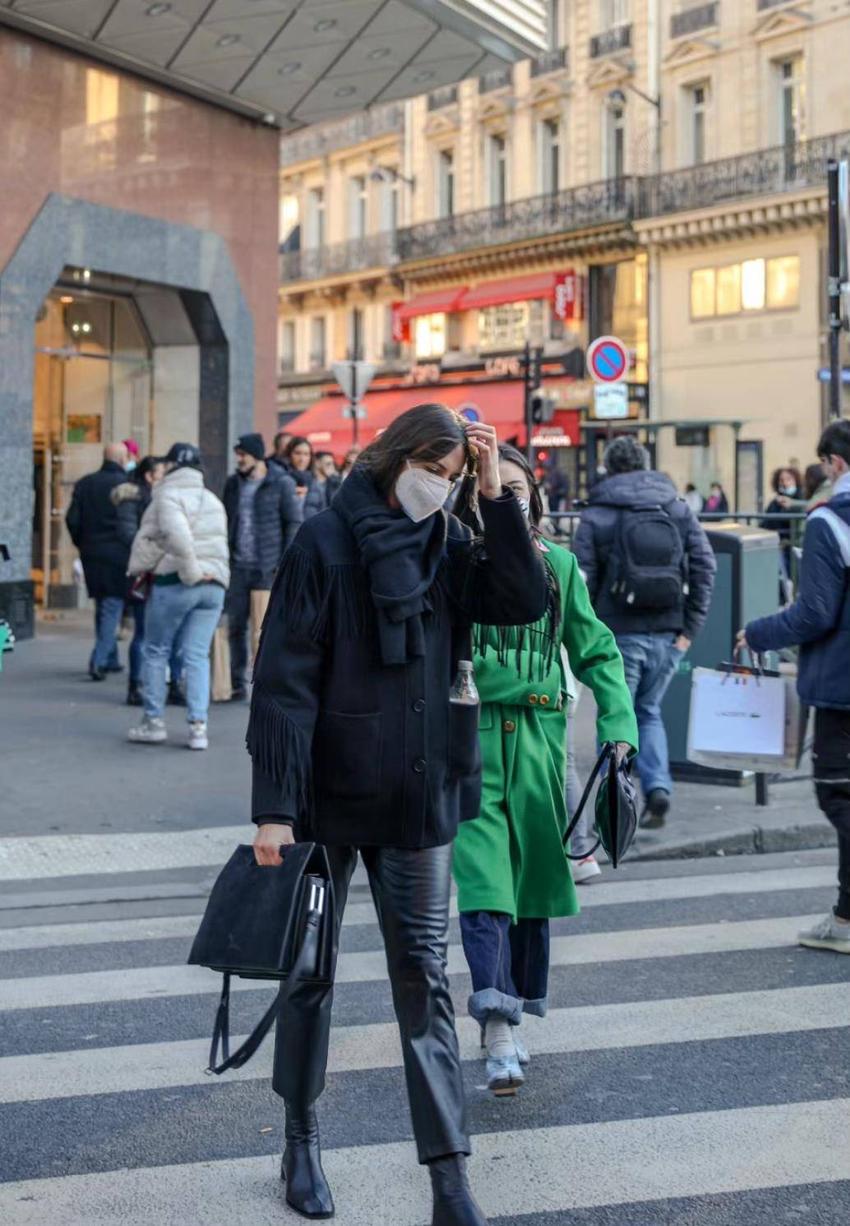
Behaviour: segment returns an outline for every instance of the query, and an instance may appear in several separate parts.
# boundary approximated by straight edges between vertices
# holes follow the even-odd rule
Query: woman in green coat
[[[541,498],[532,472],[524,457],[511,446],[500,446],[500,468],[503,484],[514,491],[524,509],[558,595],[555,620],[513,630],[476,626],[474,668],[481,701],[480,734],[483,774],[480,816],[462,825],[455,843],[454,862],[463,945],[474,984],[468,1011],[481,1024],[488,1057],[488,1087],[497,1095],[513,1094],[524,1079],[520,1061],[528,1062],[523,1048],[516,1045],[512,1029],[520,1023],[523,1012],[545,1016],[549,962],[549,918],[576,914],[580,908],[562,841],[568,820],[564,796],[566,760],[566,678],[562,648],[577,679],[591,689],[597,702],[597,735],[600,742],[616,742],[620,758],[638,747],[637,724],[615,637],[594,613],[574,555],[540,535]]]

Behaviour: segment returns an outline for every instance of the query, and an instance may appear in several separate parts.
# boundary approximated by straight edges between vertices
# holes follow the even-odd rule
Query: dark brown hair
[[[801,491],[803,486],[803,479],[801,474],[798,469],[790,465],[783,465],[775,470],[772,477],[771,485],[775,493],[780,493],[780,482],[783,473],[787,472],[793,474],[798,491]]]
[[[466,472],[470,475],[474,474],[476,466],[474,455],[468,443],[464,418],[442,404],[428,403],[413,407],[396,417],[379,437],[362,452],[357,461],[368,469],[380,493],[386,497],[393,487],[406,461],[413,458],[422,462],[434,462],[442,459],[459,445],[464,448]]]
[[[850,465],[850,421],[843,418],[832,421],[826,428],[820,438],[817,451],[818,456],[822,459],[827,459],[831,455],[837,455]]]
[[[826,471],[822,464],[818,463],[807,466],[804,477],[804,495],[807,500],[812,498],[815,493],[826,479]]]

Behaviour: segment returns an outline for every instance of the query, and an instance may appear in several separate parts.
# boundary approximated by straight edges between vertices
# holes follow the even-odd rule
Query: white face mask
[[[530,514],[530,500],[524,497],[517,496],[517,501],[522,512],[525,518],[528,519]]]
[[[395,495],[401,507],[409,518],[415,523],[419,523],[435,513],[443,507],[451,491],[451,483],[448,479],[422,469],[414,468],[409,465],[398,477],[395,486]]]
[[[137,462],[132,459],[127,462],[125,466],[125,470],[128,474],[134,471],[137,466]]]

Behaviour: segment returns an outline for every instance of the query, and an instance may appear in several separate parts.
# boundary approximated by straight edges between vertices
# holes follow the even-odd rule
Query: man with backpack
[[[850,954],[850,420],[835,420],[822,432],[817,453],[832,488],[832,498],[812,511],[807,520],[797,601],[781,612],[749,623],[739,634],[739,644],[758,652],[772,651],[799,644],[798,692],[802,703],[815,708],[813,751],[814,782],[819,806],[837,831],[839,855],[838,898],[834,909],[809,929],[799,933],[798,941],[807,947]]]
[[[716,568],[714,553],[697,519],[666,475],[650,470],[650,454],[629,435],[615,439],[604,452],[605,477],[593,485],[572,545],[587,582],[597,616],[612,629],[624,660],[626,677],[635,705],[641,749],[636,762],[646,804],[641,823],[646,829],[664,826],[672,789],[666,733],[661,716],[661,702],[680,663],[703,624],[710,606]]]

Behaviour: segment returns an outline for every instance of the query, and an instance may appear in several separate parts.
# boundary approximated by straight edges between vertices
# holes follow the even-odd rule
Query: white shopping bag
[[[693,670],[688,739],[688,760],[719,769],[752,770],[757,771],[782,769],[788,763],[789,751],[796,755],[795,734],[797,704],[788,700],[788,690],[793,691],[793,678],[777,676],[759,676],[697,668]]]

